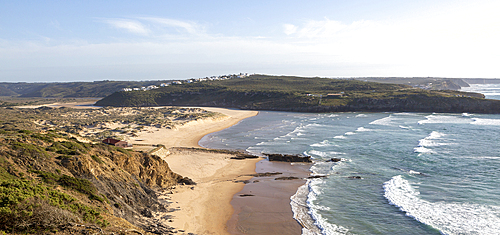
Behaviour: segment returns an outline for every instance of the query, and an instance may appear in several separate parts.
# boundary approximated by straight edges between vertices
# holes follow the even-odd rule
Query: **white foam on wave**
[[[342,135],[333,137],[335,139],[344,139],[348,138]]]
[[[420,140],[418,146],[415,148],[414,149],[415,152],[424,153],[434,153],[433,151],[425,147],[441,146],[446,145],[449,145],[446,143],[439,143],[433,140],[438,140],[445,136],[446,134],[435,131],[433,131],[426,137]]]
[[[266,142],[261,142],[256,144],[256,146],[270,146],[281,145],[283,144],[279,142],[269,141],[264,141]]]
[[[314,147],[323,147],[332,145],[333,144],[328,141],[328,140],[324,140],[324,141],[317,143],[312,144],[309,146]]]
[[[326,127],[326,125],[325,125],[314,123],[310,124],[305,125],[305,127]]]
[[[495,160],[499,160],[500,158],[500,157],[494,156],[464,156],[466,157],[462,157],[460,158],[474,159],[478,159],[483,160],[481,159]]]
[[[476,118],[472,118],[472,123],[470,124],[477,125],[494,126],[499,126],[500,124],[500,119],[494,119]]]
[[[303,226],[302,231],[302,235],[316,235],[321,234],[321,230],[314,224],[314,221],[309,214],[309,208],[307,204],[307,197],[309,193],[308,187],[309,181],[307,183],[298,188],[296,193],[290,197],[290,203],[292,210],[293,214],[293,218],[299,222]]]
[[[347,132],[343,135],[353,135],[356,133],[354,132]]]
[[[412,113],[400,112],[402,113],[394,113],[394,115],[407,116],[417,116],[420,114]]]
[[[311,150],[306,152],[308,153],[306,154],[319,156],[324,158],[327,157],[331,157],[333,155],[343,155],[346,153],[330,151],[326,152],[315,150]]]
[[[373,131],[373,129],[363,128],[365,127],[359,127],[359,129],[358,127],[356,131],[359,132],[364,132]]]
[[[399,125],[399,128],[404,129],[411,129],[411,127],[409,126],[405,126]]]
[[[415,147],[414,150],[415,153],[436,153],[432,150],[424,147]]]
[[[427,119],[418,121],[418,124],[436,124],[447,123],[451,123],[462,124],[460,123],[466,124],[470,123],[470,119],[464,118],[460,116],[445,115],[433,114],[424,117]]]
[[[396,206],[408,216],[413,218],[420,222],[431,226],[439,230],[444,234],[500,234],[500,218],[498,214],[500,207],[465,203],[429,202],[424,200],[419,197],[419,192],[414,189],[409,182],[400,175],[394,177],[383,185],[385,193],[383,194],[390,204]]]
[[[409,170],[408,173],[414,175],[420,175],[423,174],[417,171]]]
[[[379,125],[390,126],[392,121],[392,115],[387,116],[389,117],[383,117],[385,118],[378,119],[369,123],[371,125]]]
[[[435,131],[432,131],[426,139],[438,139],[442,137],[446,136],[446,134]]]
[[[355,116],[357,118],[361,118],[368,117],[368,115],[364,114],[359,114]]]
[[[333,224],[328,222],[328,219],[323,217],[320,212],[322,210],[330,210],[324,207],[315,205],[314,202],[321,193],[321,188],[319,185],[323,184],[323,179],[312,179],[308,181],[308,185],[309,191],[308,196],[306,202],[309,209],[309,214],[313,220],[315,225],[321,230],[321,234],[333,235],[348,234],[348,229],[338,225]]]

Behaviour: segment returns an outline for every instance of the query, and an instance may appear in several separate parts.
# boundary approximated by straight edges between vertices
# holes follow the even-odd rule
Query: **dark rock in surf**
[[[267,156],[269,161],[273,161],[290,162],[299,162],[312,163],[311,157],[309,156],[296,155],[284,154],[266,154],[264,153],[265,156]]]
[[[274,179],[276,180],[291,180],[300,179],[297,177],[290,176],[288,177],[280,177]]]
[[[324,178],[328,176],[326,175],[316,175],[307,177],[309,179],[320,178]]]
[[[340,158],[332,158],[329,160],[326,161],[329,162],[339,162],[343,160]]]

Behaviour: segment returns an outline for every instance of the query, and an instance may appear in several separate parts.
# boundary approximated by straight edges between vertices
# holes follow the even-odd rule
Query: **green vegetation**
[[[97,189],[90,181],[80,178],[76,178],[66,175],[60,175],[49,172],[39,171],[34,171],[41,177],[45,183],[52,184],[58,184],[60,185],[87,195],[90,200],[97,200],[101,202],[105,202],[106,201],[105,197],[98,196]]]
[[[246,109],[292,111],[307,112],[379,111],[434,112],[500,113],[500,101],[485,100],[481,94],[455,91],[434,91],[415,88],[407,85],[369,82],[347,79],[309,78],[300,77],[253,75],[245,78],[236,78],[228,80],[175,85],[154,90],[146,91],[117,92],[97,102],[96,105],[103,106],[149,106],[168,105],[191,106],[213,106]]]
[[[30,144],[18,142],[13,142],[11,146],[13,150],[18,150],[20,151],[22,155],[27,156],[34,158],[39,157],[49,157],[49,156],[46,151],[42,147]]]
[[[21,97],[51,97],[64,98],[71,97],[75,98],[82,97],[104,97],[124,88],[142,87],[143,86],[156,85],[158,86],[165,81],[97,81],[93,82],[78,82],[56,83],[0,83],[0,96],[13,96],[18,95]]]
[[[103,164],[104,163],[102,159],[101,160],[98,156],[94,155],[91,155],[91,157],[92,159],[100,164]]]
[[[32,180],[22,180],[14,179],[6,180],[0,180],[0,222],[0,230],[6,231],[11,233],[16,232],[26,232],[31,233],[56,229],[58,227],[68,222],[78,222],[79,218],[75,214],[80,215],[84,221],[105,225],[109,224],[107,221],[103,220],[100,212],[95,208],[79,203],[77,199],[65,193],[58,191]]]
[[[148,119],[163,115],[184,113],[181,109],[146,109],[146,113],[136,108],[127,109],[121,113],[114,109],[78,110],[63,108],[20,109],[16,108],[0,108],[0,234],[47,234],[51,233],[64,234],[76,234],[88,229],[101,230],[104,235],[118,232],[115,228],[124,226],[138,230],[147,229],[142,218],[138,219],[134,217],[146,208],[163,208],[164,205],[157,200],[154,189],[170,187],[185,179],[171,171],[166,163],[159,158],[142,153],[127,150],[99,143],[91,144],[78,141],[79,135],[68,133],[68,126],[77,127],[81,125],[91,123],[99,126],[101,121],[106,125],[108,121],[123,122],[138,119]],[[132,129],[135,124],[122,125]],[[113,226],[107,220],[118,223]],[[193,112],[187,108],[184,112]],[[209,114],[198,112],[202,115]]]

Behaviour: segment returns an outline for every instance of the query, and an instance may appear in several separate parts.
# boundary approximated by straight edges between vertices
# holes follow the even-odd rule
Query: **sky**
[[[500,13],[500,0],[416,0],[408,1],[392,0],[264,1],[201,1],[197,0],[113,1],[50,1],[2,0],[0,4],[0,82],[56,82],[118,80],[161,80],[194,78],[237,73],[331,77],[449,77],[500,78]]]

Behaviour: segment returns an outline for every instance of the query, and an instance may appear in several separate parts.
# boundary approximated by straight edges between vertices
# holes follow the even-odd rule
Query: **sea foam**
[[[500,119],[494,119],[476,118],[472,118],[472,123],[470,124],[477,125],[493,126],[497,126],[500,125]]]
[[[461,123],[466,124],[470,123],[470,119],[468,118],[464,118],[461,116],[454,116],[446,115],[432,114],[424,117],[427,119],[418,121],[418,124],[436,124],[451,123],[455,123],[459,124]]]
[[[409,182],[400,175],[394,177],[383,185],[385,191],[384,195],[391,205],[398,207],[401,211],[405,212],[407,216],[411,217],[422,223],[429,225],[439,230],[444,234],[496,234],[500,229],[500,218],[498,214],[500,207],[473,204],[469,203],[455,203],[442,201],[440,202],[431,202],[423,200],[419,196],[419,192],[414,189]]]
[[[392,115],[387,116],[389,117],[383,117],[385,118],[378,119],[369,123],[371,125],[380,125],[387,126],[391,125],[392,119]]]

